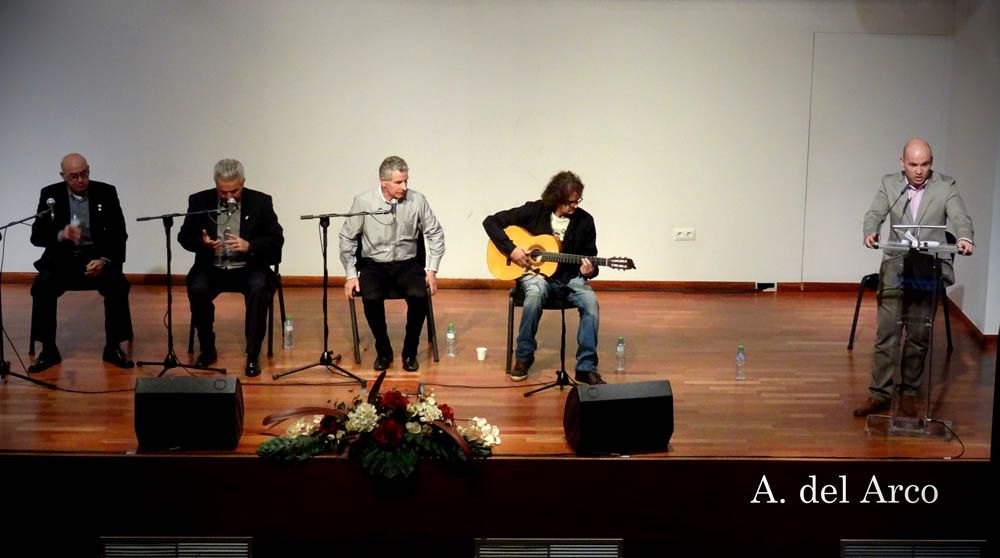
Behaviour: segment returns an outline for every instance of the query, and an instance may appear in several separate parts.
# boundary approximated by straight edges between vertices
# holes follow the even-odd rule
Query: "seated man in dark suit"
[[[31,243],[45,249],[35,266],[39,272],[32,285],[32,315],[31,338],[41,342],[42,349],[34,364],[28,367],[28,373],[38,373],[62,361],[56,343],[57,299],[69,289],[96,289],[104,298],[106,343],[102,359],[122,368],[131,368],[133,363],[120,348],[120,343],[133,337],[128,298],[130,286],[121,269],[125,260],[127,235],[121,206],[114,185],[89,180],[90,169],[87,161],[82,155],[74,153],[63,157],[60,174],[64,180],[41,189],[37,212],[52,208],[52,214],[36,219],[32,226]]]
[[[345,296],[350,300],[360,291],[366,318],[375,340],[376,358],[372,367],[379,371],[386,370],[392,362],[394,354],[387,330],[384,305],[385,293],[394,287],[406,292],[407,314],[406,329],[401,356],[405,371],[418,371],[419,365],[416,356],[421,330],[428,311],[427,290],[433,295],[437,289],[436,275],[445,250],[444,232],[424,195],[408,188],[408,165],[401,157],[389,156],[379,167],[379,186],[360,193],[353,200],[350,213],[392,211],[389,215],[354,216],[346,219],[340,233],[340,256],[346,273]],[[426,241],[427,250],[426,263],[419,258],[421,234]]]
[[[244,188],[245,176],[243,165],[235,159],[222,159],[216,165],[214,171],[215,188],[193,194],[189,197],[188,212],[220,209],[224,211],[187,216],[178,234],[178,241],[186,249],[195,253],[195,261],[186,279],[193,323],[198,332],[201,351],[196,362],[196,366],[209,367],[217,358],[214,329],[214,299],[223,291],[234,291],[244,293],[246,307],[245,328],[247,357],[245,371],[247,376],[258,376],[261,372],[259,356],[266,329],[267,313],[276,283],[275,276],[269,266],[280,263],[283,243],[283,230],[274,211],[271,195]]]

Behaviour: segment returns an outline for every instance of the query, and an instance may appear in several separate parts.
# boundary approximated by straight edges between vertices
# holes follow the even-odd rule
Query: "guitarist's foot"
[[[534,361],[534,357],[531,357],[527,360],[516,360],[514,367],[509,373],[512,381],[524,381],[528,376],[528,372]]]

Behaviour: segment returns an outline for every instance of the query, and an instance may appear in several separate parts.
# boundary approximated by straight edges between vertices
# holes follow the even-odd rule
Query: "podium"
[[[955,245],[919,240],[919,231],[925,229],[945,229],[945,226],[907,225],[893,225],[904,240],[887,242],[876,247],[885,251],[902,253],[903,271],[900,275],[900,286],[903,292],[902,314],[897,317],[897,326],[901,328],[905,323],[908,335],[912,327],[924,327],[928,329],[928,345],[921,375],[926,381],[924,403],[917,416],[901,416],[891,406],[889,414],[872,414],[867,417],[865,431],[868,435],[907,436],[950,440],[954,435],[951,421],[931,416],[931,397],[933,382],[934,328],[942,284],[942,262],[946,259],[953,260],[959,249]],[[912,301],[914,297],[929,297],[929,307],[925,315],[908,315],[909,306],[906,301]],[[902,374],[904,351],[900,349],[895,368]]]

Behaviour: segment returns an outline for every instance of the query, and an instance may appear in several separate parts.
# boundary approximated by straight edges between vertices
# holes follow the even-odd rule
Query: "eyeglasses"
[[[578,206],[582,203],[583,199],[582,196],[574,200],[568,200],[564,202],[565,205],[574,206]]]
[[[90,173],[90,169],[88,168],[80,172],[76,173],[68,173],[64,175],[66,181],[75,181],[79,180],[83,178],[89,178]]]

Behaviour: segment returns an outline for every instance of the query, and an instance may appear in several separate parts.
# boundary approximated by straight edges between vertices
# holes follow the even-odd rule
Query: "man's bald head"
[[[909,184],[918,188],[922,187],[931,174],[931,169],[933,162],[933,157],[931,148],[928,142],[924,139],[915,137],[910,139],[905,143],[900,161],[901,166],[904,173]]]
[[[84,195],[87,191],[89,184],[89,165],[86,159],[80,153],[70,153],[62,158],[60,175],[66,182],[72,192],[79,195]]]

